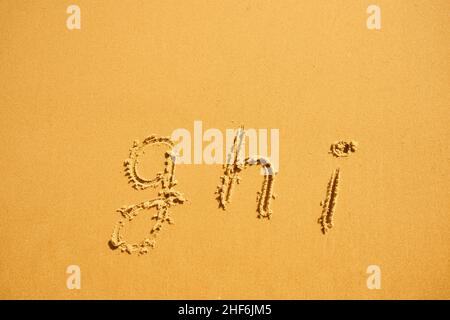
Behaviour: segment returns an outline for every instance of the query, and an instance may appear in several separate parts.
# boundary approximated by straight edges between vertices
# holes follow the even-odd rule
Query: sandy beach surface
[[[376,1],[381,10],[381,30],[369,30],[366,25],[368,1],[98,1],[76,0],[81,12],[81,30],[67,30],[67,3],[62,1],[21,1],[5,0],[0,2],[0,210],[0,299],[450,299],[450,169],[449,122],[450,116],[449,1]],[[195,121],[202,121],[204,131],[213,127],[223,132],[230,128],[279,129],[279,171],[273,182],[272,219],[258,219],[256,198],[264,178],[256,168],[244,169],[226,211],[220,209],[215,193],[225,169],[219,164],[176,164],[177,189],[189,201],[169,208],[175,224],[162,227],[154,249],[143,255],[114,251],[108,243],[120,215],[116,209],[156,198],[160,188],[135,191],[125,177],[123,164],[135,139],[141,141],[149,135],[170,136],[175,129],[184,128],[193,133]],[[334,206],[333,227],[323,235],[319,221],[331,174],[339,167],[339,195]],[[124,235],[130,242],[143,240],[155,222],[150,219],[157,209],[144,210],[126,228]],[[164,169],[164,148],[149,148],[138,165],[141,174],[151,177]],[[356,140],[359,148],[347,157],[333,157],[329,152],[332,142]],[[81,289],[67,289],[69,265],[80,266]],[[373,264],[381,270],[381,289],[369,289],[367,268]]]

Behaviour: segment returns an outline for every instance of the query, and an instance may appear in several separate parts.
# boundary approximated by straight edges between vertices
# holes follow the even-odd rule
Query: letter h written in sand
[[[264,172],[264,179],[261,189],[257,194],[257,217],[270,219],[272,213],[271,202],[275,197],[273,193],[273,189],[275,174],[276,173],[270,161],[267,157],[252,155],[246,158],[245,155],[245,143],[246,133],[242,125],[240,128],[236,130],[235,135],[231,149],[227,156],[226,162],[224,165],[224,172],[221,178],[221,185],[218,186],[216,191],[219,208],[226,210],[231,201],[232,196],[235,186],[241,182],[240,172],[251,166],[260,166]]]

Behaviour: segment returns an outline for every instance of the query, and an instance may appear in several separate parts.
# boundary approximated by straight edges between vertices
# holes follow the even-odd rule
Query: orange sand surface
[[[450,299],[450,168],[449,122],[450,118],[450,1],[376,1],[382,11],[382,30],[368,30],[366,25],[368,1],[206,1],[137,1],[75,0],[81,11],[81,30],[66,29],[68,1],[0,1],[0,200],[2,220],[0,224],[0,299],[95,298],[180,299],[330,299],[361,298],[368,299],[429,298]],[[256,196],[264,179],[256,168],[246,169],[226,211],[220,209],[214,193],[225,170],[219,165],[176,165],[177,190],[184,194],[188,202],[170,208],[175,224],[163,226],[154,249],[143,255],[122,253],[108,246],[121,206],[136,204],[156,197],[159,189],[133,190],[124,175],[123,163],[135,138],[141,140],[152,134],[168,136],[177,128],[193,129],[194,120],[202,120],[204,128],[276,128],[280,130],[280,168],[274,183],[271,220],[257,219]],[[318,222],[331,173],[340,167],[339,195],[333,216],[334,226],[324,235]],[[125,232],[129,241],[141,241],[152,225],[153,209],[136,217]],[[164,151],[149,148],[139,167],[147,177],[163,170]],[[328,153],[332,142],[357,140],[359,149],[347,157],[334,157]],[[378,265],[382,273],[381,289],[369,290],[366,285],[368,265]],[[81,290],[66,288],[68,265],[81,266]]]

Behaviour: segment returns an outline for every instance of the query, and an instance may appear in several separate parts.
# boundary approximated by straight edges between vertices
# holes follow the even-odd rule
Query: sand
[[[257,217],[270,219],[273,212],[271,208],[272,199],[276,199],[273,191],[276,172],[273,169],[270,159],[253,153],[250,157],[245,157],[246,153],[245,149],[247,137],[247,135],[243,126],[237,130],[231,147],[228,151],[227,160],[223,167],[225,171],[221,177],[221,185],[218,186],[216,191],[219,208],[226,210],[231,201],[234,189],[236,185],[241,183],[244,170],[253,166],[260,166],[263,170],[263,181],[261,190],[257,192],[256,203],[257,201]]]
[[[0,298],[5,299],[119,299],[174,299],[185,298],[212,299],[347,299],[450,298],[450,221],[449,156],[450,78],[448,1],[376,1],[382,11],[381,30],[368,30],[366,25],[368,1],[96,1],[76,0],[81,10],[81,30],[67,30],[67,3],[51,1],[25,1],[5,0],[0,2],[0,135],[2,142],[0,201],[2,209],[0,265]],[[261,191],[264,178],[256,167],[243,170],[226,210],[220,209],[215,191],[225,171],[221,164],[175,164],[176,186],[172,186],[174,199],[181,196],[188,201],[167,208],[175,224],[169,225],[165,202],[150,202],[161,197],[161,180],[157,186],[135,190],[124,175],[124,163],[134,140],[141,141],[150,135],[167,138],[177,128],[191,128],[195,120],[224,132],[228,128],[280,129],[280,164],[272,187],[277,199],[270,202],[271,219],[257,219],[257,191]],[[147,147],[136,168],[144,186],[159,172],[165,172],[167,145]],[[339,197],[333,208],[333,228],[323,234],[319,220],[330,174],[340,168]],[[337,141],[358,141],[358,149],[345,157],[330,156],[330,145]],[[67,289],[67,267],[79,265],[81,289]],[[380,289],[367,288],[368,266],[378,266],[382,276]],[[116,209],[141,204],[141,211],[130,221]],[[163,226],[155,229],[157,240],[148,236],[157,221],[150,219],[156,214]],[[120,232],[122,238],[111,236],[120,218],[126,224]]]

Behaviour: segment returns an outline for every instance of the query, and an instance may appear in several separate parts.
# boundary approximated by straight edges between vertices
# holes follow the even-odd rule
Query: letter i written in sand
[[[322,233],[325,234],[335,225],[333,220],[337,201],[339,193],[339,185],[341,178],[341,170],[338,168],[333,171],[333,172],[327,186],[327,189],[325,199],[321,202],[322,210],[321,216],[319,217],[318,222],[321,226]],[[339,158],[346,158],[351,154],[357,151],[358,147],[358,142],[351,140],[349,141],[341,140],[333,143],[330,147],[330,152],[334,157]]]
[[[338,167],[332,174],[328,183],[326,195],[325,200],[321,201],[322,209],[322,213],[317,222],[321,225],[321,229],[324,235],[334,226],[333,218],[339,191],[340,174],[340,170]]]

